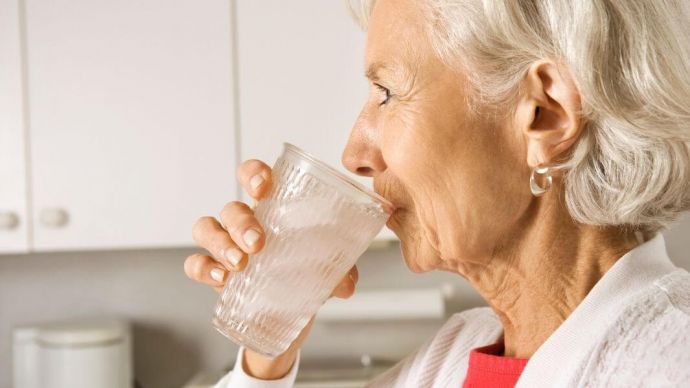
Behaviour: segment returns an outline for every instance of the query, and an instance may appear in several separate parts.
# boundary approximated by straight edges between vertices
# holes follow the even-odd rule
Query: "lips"
[[[383,195],[384,194],[376,190],[374,190],[377,194],[385,199],[390,203],[392,204],[392,207],[391,216],[398,210],[402,208],[401,205],[391,198],[388,197]]]
[[[394,210],[391,214],[386,223],[386,226],[391,229],[392,229],[392,226],[395,220],[394,219],[397,215],[398,211],[399,211],[402,209],[396,206]]]
[[[373,190],[379,195],[384,198],[393,205],[392,209],[391,216],[399,209],[402,207],[400,201],[397,200],[400,198],[391,198],[389,194],[395,194],[396,190],[391,189],[398,186],[392,185],[396,182],[387,178],[375,177],[373,183]],[[387,187],[390,190],[382,190]],[[384,182],[388,182],[387,186]],[[387,195],[384,195],[384,191],[385,191]]]
[[[394,216],[395,211],[389,218],[386,223],[385,225],[389,228],[392,228],[392,220]]]
[[[388,200],[389,203],[392,204],[391,212],[391,216],[398,210],[402,207],[395,202],[388,198],[383,196],[384,195],[378,194],[381,195],[384,199]]]
[[[396,211],[401,208],[399,205],[394,202],[389,200],[389,202],[393,205],[391,214],[392,214]]]

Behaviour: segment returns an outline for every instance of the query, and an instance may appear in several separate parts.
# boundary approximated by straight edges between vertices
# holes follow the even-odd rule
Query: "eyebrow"
[[[372,81],[376,81],[379,80],[379,73],[382,69],[383,70],[390,68],[385,64],[382,62],[373,62],[373,63],[369,65],[365,72],[365,77]]]

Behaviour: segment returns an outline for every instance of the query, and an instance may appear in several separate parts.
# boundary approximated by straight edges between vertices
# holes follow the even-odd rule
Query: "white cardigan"
[[[659,235],[632,250],[619,259],[595,286],[581,303],[530,359],[518,382],[516,387],[690,387],[690,273],[673,265],[667,256],[663,236]],[[423,388],[461,387],[465,377],[470,349],[496,342],[503,333],[500,323],[492,311],[486,307],[469,310],[453,315],[432,339],[415,352],[369,383],[369,387],[406,387]],[[241,348],[233,371],[218,382],[216,388],[285,388],[293,386],[299,363],[299,357],[289,374],[279,380],[263,381],[248,376],[242,369],[243,350]]]

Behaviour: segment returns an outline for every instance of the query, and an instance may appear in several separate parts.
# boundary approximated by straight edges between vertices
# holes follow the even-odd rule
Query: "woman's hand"
[[[243,270],[251,259],[249,255],[261,251],[265,242],[264,230],[255,216],[252,208],[240,201],[231,201],[221,210],[219,219],[211,217],[201,217],[193,227],[193,238],[199,246],[207,250],[209,254],[194,254],[188,257],[184,264],[185,273],[193,280],[209,285],[219,292],[232,272]],[[280,378],[287,374],[294,363],[299,348],[306,337],[313,323],[313,318],[284,354],[272,359],[247,349],[245,355],[243,366],[246,372],[254,377],[267,380]],[[246,192],[257,201],[270,192],[271,182],[271,167],[258,160],[247,160],[240,165],[237,171],[238,180]],[[357,267],[353,267],[332,292],[332,296],[347,298],[353,294],[358,277]]]

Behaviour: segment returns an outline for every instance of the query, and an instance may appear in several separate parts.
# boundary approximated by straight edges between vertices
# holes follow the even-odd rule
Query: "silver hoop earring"
[[[539,197],[543,195],[551,188],[552,182],[552,177],[550,174],[554,168],[540,165],[532,169],[530,180],[530,188],[531,192],[534,196]],[[538,178],[541,178],[543,182],[543,186],[538,183]]]

